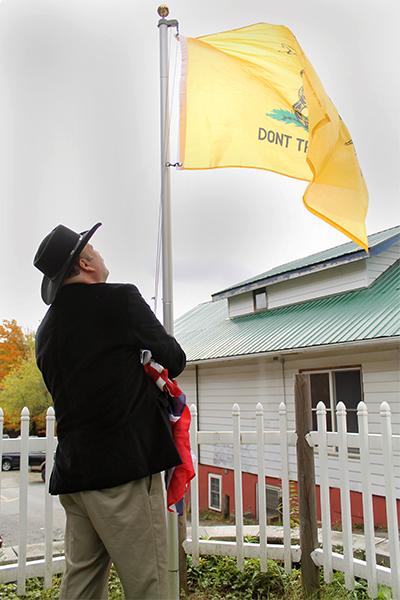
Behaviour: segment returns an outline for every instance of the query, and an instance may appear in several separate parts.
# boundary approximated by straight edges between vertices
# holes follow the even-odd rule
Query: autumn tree
[[[2,383],[2,388],[0,391],[0,405],[4,411],[5,423],[5,429],[9,431],[19,431],[20,415],[21,411],[25,406],[29,408],[31,419],[31,434],[35,435],[45,432],[45,420],[47,408],[51,405],[52,401],[51,397],[45,386],[40,372],[36,365],[34,346],[34,339],[32,335],[26,337],[26,349],[24,358],[20,359],[19,364],[5,376]]]
[[[27,337],[15,320],[3,320],[2,324],[0,324],[0,390],[2,387],[4,379],[23,359],[27,357],[28,351],[28,341]]]

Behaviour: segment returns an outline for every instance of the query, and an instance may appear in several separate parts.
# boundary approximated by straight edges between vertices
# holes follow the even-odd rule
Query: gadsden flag
[[[309,210],[344,233],[362,247],[368,249],[365,220],[368,204],[368,193],[359,166],[353,143],[347,129],[292,32],[287,27],[261,23],[242,28],[196,38],[182,38],[182,76],[180,122],[180,161],[183,169],[208,169],[224,167],[249,167],[268,170],[310,182],[304,194],[304,203]]]

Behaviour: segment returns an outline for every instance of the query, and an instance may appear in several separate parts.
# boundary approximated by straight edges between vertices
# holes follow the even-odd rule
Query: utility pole
[[[297,460],[300,528],[301,562],[302,585],[306,597],[314,597],[319,591],[319,570],[311,558],[311,554],[318,545],[315,488],[315,475],[314,452],[307,442],[307,435],[312,429],[312,412],[309,379],[306,374],[296,374],[295,379],[295,407],[297,442]]]

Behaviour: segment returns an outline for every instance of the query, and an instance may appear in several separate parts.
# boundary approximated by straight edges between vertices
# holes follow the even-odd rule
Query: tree
[[[22,408],[25,406],[29,408],[31,419],[31,435],[45,432],[45,421],[47,408],[53,403],[50,395],[45,386],[40,372],[36,365],[33,336],[27,336],[26,342],[27,346],[26,354],[25,358],[21,359],[17,366],[6,375],[3,380],[0,392],[0,405],[3,409],[5,418],[5,428],[9,430],[19,430],[20,416]]]
[[[26,358],[29,351],[28,335],[27,337],[15,320],[3,320],[3,322],[0,326],[0,389],[1,389],[4,379],[24,358]]]

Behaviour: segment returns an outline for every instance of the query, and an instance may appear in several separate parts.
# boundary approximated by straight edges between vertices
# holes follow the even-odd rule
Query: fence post
[[[26,588],[26,559],[27,553],[28,497],[28,460],[29,438],[29,428],[30,414],[28,408],[24,407],[21,413],[21,435],[20,458],[20,479],[19,502],[19,532],[18,555],[17,584],[17,594],[24,597]]]
[[[286,572],[290,573],[292,569],[291,542],[291,529],[290,506],[289,468],[288,449],[288,436],[287,413],[286,406],[282,401],[279,406],[280,438],[281,465],[282,475],[282,500],[283,532],[284,554],[284,564]]]
[[[397,599],[400,598],[400,553],[399,534],[394,476],[393,453],[392,435],[391,412],[388,403],[384,401],[380,405],[381,425],[384,465],[385,489],[389,544],[392,587],[393,598]]]
[[[376,598],[378,595],[378,589],[376,565],[375,536],[374,518],[370,476],[369,446],[368,413],[367,405],[361,401],[358,405],[357,409],[358,423],[360,439],[360,462],[362,491],[363,513],[365,546],[367,570],[368,593],[371,598]]]
[[[331,583],[333,574],[332,565],[332,545],[331,522],[330,496],[329,481],[329,469],[327,445],[327,433],[326,408],[323,402],[319,402],[317,406],[317,419],[319,439],[319,444],[320,486],[321,507],[322,527],[323,553],[324,579],[325,583]]]
[[[299,495],[300,536],[301,556],[302,585],[306,596],[315,594],[319,589],[319,570],[311,558],[311,553],[318,547],[315,490],[315,476],[314,453],[313,448],[309,446],[305,436],[312,430],[312,421],[311,398],[308,375],[298,374],[295,377],[295,407],[297,442],[297,463]]]
[[[345,574],[345,585],[348,590],[354,590],[354,569],[353,552],[352,531],[351,508],[349,477],[348,446],[347,445],[347,429],[346,408],[343,402],[339,402],[336,409],[339,447],[339,466],[341,485],[340,490],[343,546]]]
[[[55,439],[54,435],[55,429],[55,412],[53,407],[49,407],[46,414],[46,451],[45,474],[45,535],[45,563],[44,588],[49,590],[52,586],[52,580],[53,540],[53,497],[49,492],[49,486],[50,476],[53,468]]]
[[[257,442],[258,477],[258,506],[260,556],[260,568],[261,572],[267,572],[267,532],[266,497],[265,474],[264,439],[264,415],[262,403],[258,403],[256,407],[256,420]]]
[[[233,425],[233,442],[234,464],[234,476],[235,498],[235,516],[236,534],[237,568],[242,571],[244,567],[243,527],[243,509],[242,486],[241,457],[241,444],[240,421],[240,410],[239,406],[236,402],[232,407]]]

